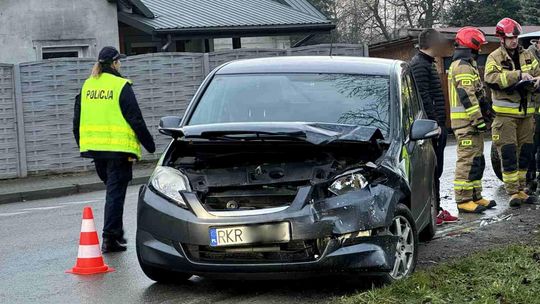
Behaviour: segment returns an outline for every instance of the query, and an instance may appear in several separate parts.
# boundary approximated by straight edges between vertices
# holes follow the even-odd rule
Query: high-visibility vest
[[[80,152],[95,151],[124,152],[134,154],[139,160],[141,157],[141,148],[139,140],[131,127],[125,119],[120,108],[120,95],[125,85],[132,81],[107,73],[103,73],[98,77],[91,77],[86,80],[81,91],[80,146]]]

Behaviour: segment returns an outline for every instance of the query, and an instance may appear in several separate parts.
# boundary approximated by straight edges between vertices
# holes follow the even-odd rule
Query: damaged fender
[[[359,231],[375,229],[390,226],[396,206],[400,201],[402,196],[400,192],[382,184],[373,186],[369,186],[358,191],[352,191],[342,195],[333,197],[320,201],[314,202],[312,206],[313,217],[315,222],[326,222],[333,226],[332,231],[335,234],[344,234]]]

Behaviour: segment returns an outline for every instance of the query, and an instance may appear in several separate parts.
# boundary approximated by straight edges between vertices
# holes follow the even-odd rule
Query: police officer
[[[123,222],[123,210],[125,197],[128,184],[132,177],[132,163],[141,158],[141,151],[140,142],[150,154],[155,152],[155,145],[152,137],[147,128],[131,86],[132,82],[120,75],[121,59],[126,57],[112,47],[105,47],[100,51],[98,61],[94,66],[90,77],[85,81],[80,93],[76,98],[74,110],[73,132],[83,158],[93,158],[98,176],[106,185],[106,196],[102,252],[126,251],[126,241],[124,237]]]
[[[530,81],[535,81],[535,87],[539,85],[540,68],[538,62],[530,52],[521,48],[518,43],[518,36],[521,32],[520,24],[509,18],[504,18],[496,25],[496,34],[499,38],[501,46],[489,55],[486,63],[485,74],[485,82],[492,90],[493,108],[497,115],[492,125],[492,136],[493,142],[496,146],[502,162],[503,180],[507,194],[511,195],[510,206],[517,207],[524,203],[533,203],[537,200],[535,196],[530,196],[524,192],[526,185],[526,175],[533,144],[534,122],[533,118],[534,108],[530,102],[532,94],[514,89],[521,80]]]
[[[457,158],[454,185],[455,199],[460,212],[473,213],[480,213],[487,209],[496,206],[495,201],[485,199],[482,195],[482,180],[485,163],[483,152],[484,148],[484,142],[483,133],[487,130],[486,122],[491,119],[490,108],[485,98],[485,93],[476,62],[481,46],[487,43],[484,35],[479,29],[472,27],[464,27],[458,31],[455,40],[456,47],[448,75],[449,95],[451,106],[451,118],[452,128],[457,140]]]

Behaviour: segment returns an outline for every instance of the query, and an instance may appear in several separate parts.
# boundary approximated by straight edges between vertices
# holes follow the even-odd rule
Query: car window
[[[401,80],[401,90],[402,112],[402,122],[403,138],[406,139],[409,137],[410,132],[410,128],[414,120],[414,116],[412,114],[413,111],[412,106],[413,101],[411,99],[411,92],[410,94],[411,88],[408,79],[405,74]]]
[[[379,128],[385,137],[389,134],[389,111],[390,107],[389,78],[384,76],[337,74],[243,74],[241,75],[219,75],[215,76],[196,106],[187,124],[191,125],[236,122],[307,122],[330,123],[359,126],[371,126]]]
[[[414,79],[410,73],[410,72],[405,75],[405,77],[408,85],[410,89],[409,90],[410,95],[411,109],[413,118],[420,118],[422,113],[421,113],[423,109],[418,96],[419,96],[415,85]]]

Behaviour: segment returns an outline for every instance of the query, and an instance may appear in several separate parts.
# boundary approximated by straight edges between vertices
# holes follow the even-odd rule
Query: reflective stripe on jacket
[[[453,129],[458,129],[470,126],[478,126],[484,123],[480,107],[480,100],[485,97],[483,86],[477,69],[475,65],[474,61],[470,62],[468,60],[458,59],[451,64],[448,74],[448,79],[449,97],[451,109],[451,120]]]
[[[519,108],[522,97],[518,91],[512,89],[513,86],[520,81],[522,72],[528,73],[534,77],[540,76],[540,68],[539,63],[531,52],[521,48],[518,50],[520,67],[516,67],[512,59],[505,48],[501,46],[490,54],[487,59],[485,69],[485,82],[491,88],[494,111],[500,115],[514,117],[522,117],[534,114],[534,104],[531,104],[532,97],[531,93],[526,93],[524,96],[527,106]]]
[[[86,80],[81,91],[80,145],[80,152],[95,151],[124,152],[134,154],[139,160],[141,157],[141,149],[139,141],[133,130],[123,116],[120,106],[120,94],[125,85],[131,81],[108,73],[103,73],[98,78],[92,77]]]

